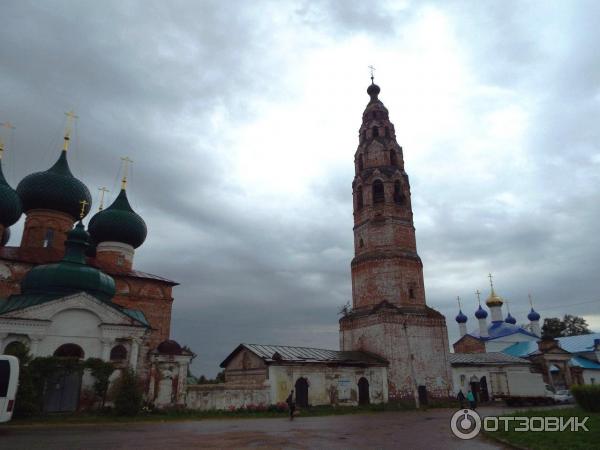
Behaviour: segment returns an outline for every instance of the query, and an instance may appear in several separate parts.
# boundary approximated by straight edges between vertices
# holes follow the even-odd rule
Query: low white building
[[[531,373],[534,365],[528,360],[498,352],[491,353],[452,353],[449,357],[451,364],[455,396],[461,390],[465,395],[470,389],[477,397],[478,401],[488,401],[493,399],[495,390],[502,392],[500,386],[496,387],[498,380],[506,379],[516,373]]]
[[[187,407],[195,409],[223,409],[254,405],[266,406],[284,402],[293,390],[295,403],[301,408],[316,405],[353,405],[375,403],[384,403],[388,401],[387,361],[379,356],[366,352],[356,351],[341,351],[300,347],[247,344],[241,344],[220,364],[225,370],[225,383],[188,386]]]

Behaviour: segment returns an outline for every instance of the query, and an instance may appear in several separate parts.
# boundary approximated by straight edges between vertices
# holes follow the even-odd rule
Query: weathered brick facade
[[[366,350],[382,356],[390,362],[388,381],[390,398],[414,396],[418,386],[425,386],[429,394],[435,396],[448,396],[451,388],[451,376],[448,358],[449,353],[445,317],[426,305],[422,263],[417,253],[409,180],[404,168],[402,148],[396,141],[394,125],[390,122],[387,109],[378,98],[379,87],[371,85],[368,91],[371,99],[364,112],[359,134],[359,145],[355,155],[355,177],[353,183],[355,256],[351,264],[353,310],[340,319],[340,344],[342,350]]]
[[[64,243],[66,232],[72,228],[74,219],[63,213],[46,210],[34,210],[27,214],[21,247],[0,247],[0,301],[20,292],[20,282],[29,270],[36,265],[58,262],[64,256]],[[152,327],[148,349],[154,349],[160,342],[169,339],[172,303],[172,289],[177,283],[157,276],[137,271],[131,269],[131,260],[125,259],[124,264],[117,264],[117,258],[104,258],[90,257],[88,263],[103,270],[115,279],[116,287],[115,303],[129,309],[141,310]],[[48,229],[54,230],[53,239],[44,246],[44,237]]]
[[[454,352],[457,353],[486,353],[485,343],[482,341],[474,337],[467,334],[463,336],[457,341],[453,344]]]

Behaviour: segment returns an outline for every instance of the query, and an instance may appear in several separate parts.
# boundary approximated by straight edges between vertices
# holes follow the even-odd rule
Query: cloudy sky
[[[428,304],[446,314],[451,341],[456,340],[456,296],[460,294],[469,317],[476,308],[475,289],[488,293],[487,273],[493,271],[498,293],[511,301],[513,314],[524,323],[530,291],[541,316],[581,314],[598,330],[600,246],[600,127],[600,60],[598,56],[600,9],[599,2],[319,1],[35,1],[11,0],[2,2],[0,37],[0,120],[14,123],[4,164],[5,174],[14,187],[25,174],[47,168],[57,158],[67,109],[79,114],[70,160],[73,171],[96,195],[98,186],[107,186],[115,197],[121,155],[135,160],[129,190],[132,204],[148,223],[149,237],[136,254],[136,268],[177,280],[171,335],[196,351],[195,374],[215,375],[221,360],[240,342],[337,347],[337,311],[351,296],[349,263],[353,255],[351,183],[360,117],[367,102],[368,64],[376,67],[376,79],[403,148],[411,181],[418,249],[424,263]],[[14,229],[11,245],[18,245],[22,220]]]

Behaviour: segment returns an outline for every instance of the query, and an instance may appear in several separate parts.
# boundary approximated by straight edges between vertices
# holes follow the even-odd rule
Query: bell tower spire
[[[353,182],[354,239],[355,255],[351,263],[353,310],[345,310],[340,321],[340,348],[345,351],[367,351],[381,356],[389,361],[388,384],[389,399],[396,399],[414,397],[416,405],[424,389],[432,397],[447,397],[451,393],[452,385],[448,353],[447,330],[444,316],[426,305],[422,263],[417,252],[409,180],[404,168],[402,148],[397,142],[394,126],[390,120],[388,111],[379,98],[381,88],[375,84],[372,71],[371,82],[367,90],[370,99],[364,111],[359,132],[359,144],[354,156],[355,174]],[[461,313],[457,319],[459,323],[467,318]]]
[[[353,305],[355,309],[374,305],[384,301],[397,305],[425,307],[425,299],[422,264],[417,252],[411,200],[409,179],[404,169],[403,151],[396,139],[394,124],[390,121],[388,110],[379,99],[380,87],[373,83],[367,89],[370,100],[363,114],[359,135],[359,144],[355,154],[355,176],[353,180],[355,257],[352,262],[353,296]]]

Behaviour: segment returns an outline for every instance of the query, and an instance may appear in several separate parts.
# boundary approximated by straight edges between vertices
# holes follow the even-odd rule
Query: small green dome
[[[144,242],[147,235],[147,228],[145,222],[138,214],[134,212],[129,203],[127,197],[126,192],[123,188],[113,203],[107,208],[94,215],[91,219],[88,228],[94,242],[99,243],[110,241],[124,243],[128,244],[135,248],[139,247]]]
[[[80,221],[68,234],[65,244],[66,250],[64,258],[57,263],[42,265],[34,267],[26,274],[21,283],[21,294],[51,294],[68,295],[80,292],[85,292],[105,301],[110,301],[116,292],[115,282],[113,278],[101,271],[86,264],[85,251],[88,245],[89,236]]]
[[[66,156],[67,152],[63,150],[59,158],[51,168],[45,171],[31,174],[25,177],[19,184],[16,190],[21,200],[25,212],[35,209],[48,209],[62,212],[70,215],[75,219],[80,217],[81,203],[84,199],[87,203],[84,216],[88,213],[91,203],[91,195],[87,187],[71,173]]]
[[[0,224],[7,228],[17,222],[20,217],[22,212],[21,201],[17,193],[7,182],[4,176],[1,165],[1,160],[0,162]]]

